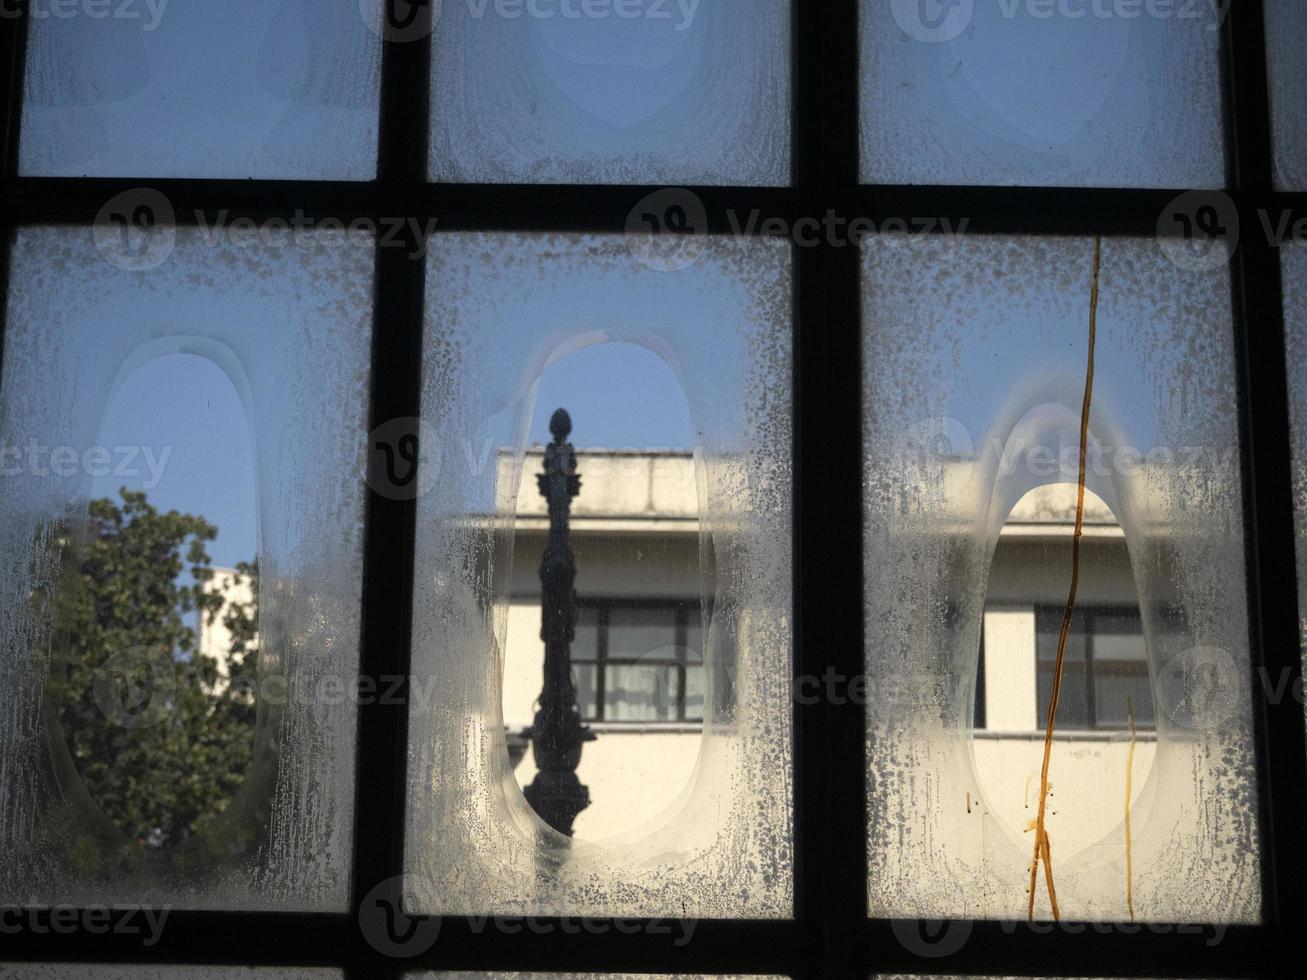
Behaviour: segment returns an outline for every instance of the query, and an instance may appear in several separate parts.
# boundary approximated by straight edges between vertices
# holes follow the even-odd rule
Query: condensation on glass
[[[0,442],[7,450],[0,510],[0,556],[5,564],[0,677],[0,902],[77,904],[152,901],[192,907],[339,910],[346,908],[353,801],[355,706],[341,693],[357,669],[361,578],[362,464],[365,440],[373,248],[339,233],[280,248],[216,238],[197,228],[158,229],[142,243],[111,226],[88,228],[23,227],[13,239],[0,409]],[[239,405],[235,421],[252,450],[253,498],[245,505],[258,562],[257,716],[250,767],[216,822],[182,846],[155,850],[127,836],[109,819],[81,780],[49,701],[56,686],[64,584],[59,571],[66,527],[98,534],[88,502],[97,485],[92,474],[121,464],[131,447],[97,445],[120,394],[181,355],[202,363]],[[115,725],[168,724],[177,711],[166,687],[155,686],[161,717],[145,719],[138,705],[95,699]],[[156,414],[203,415],[205,406],[183,398],[148,403]],[[190,489],[223,499],[250,489],[233,475],[230,483]],[[106,637],[133,653],[130,636]],[[128,777],[129,760],[111,760]],[[112,660],[103,681],[114,683]]]
[[[417,910],[446,914],[527,913],[783,918],[792,914],[790,651],[790,254],[784,245],[724,238],[681,241],[673,258],[655,238],[461,234],[437,235],[431,246],[424,362],[422,495],[419,500],[413,667],[416,696],[412,713],[407,854],[409,899]],[[600,842],[566,841],[543,824],[524,800],[509,762],[502,712],[502,677],[516,502],[537,380],[550,360],[605,340],[639,344],[661,357],[674,371],[688,401],[699,449],[694,458],[703,577],[700,587],[705,657],[710,666],[735,651],[730,705],[708,703],[695,773],[680,796],[645,826]]]
[[[785,0],[683,0],[634,6],[638,16],[619,13],[617,4],[594,16],[500,16],[495,5],[445,4],[433,30],[430,167],[433,180],[483,182],[784,185],[790,174],[790,9]]]
[[[1028,824],[1004,814],[1036,815],[1043,741],[1029,732],[1011,750],[1023,773],[999,792],[1026,794],[1021,800],[991,798],[980,776],[981,754],[973,736],[975,684],[984,599],[1002,527],[1016,503],[1033,490],[1077,480],[1094,243],[1088,238],[880,236],[867,242],[864,258],[866,601],[868,675],[870,910],[880,916],[1025,918],[1032,847]],[[1126,872],[1126,766],[1117,771],[1116,790],[1093,804],[1118,820],[1082,811],[1080,787],[1113,781],[1075,748],[1073,732],[1054,739],[1048,826],[1058,899],[1063,918],[1129,921],[1128,880],[1138,921],[1251,922],[1260,918],[1260,900],[1239,465],[1228,273],[1223,263],[1197,268],[1173,242],[1113,238],[1104,242],[1086,485],[1119,521],[1136,586],[1157,731],[1150,772],[1139,758],[1130,837],[1133,871]],[[1070,565],[1040,569],[1039,574],[1069,584]],[[1050,915],[1041,867],[1036,915]]]
[[[1300,191],[1307,187],[1307,127],[1303,124],[1301,108],[1307,96],[1307,78],[1302,69],[1302,50],[1307,41],[1307,7],[1296,0],[1266,0],[1265,10],[1267,54],[1274,148],[1274,176],[1277,190]]]
[[[383,0],[322,3],[311,0],[230,0],[220,5],[185,3],[137,3],[125,8],[127,15],[30,17],[23,101],[20,170],[23,174],[61,176],[259,178],[368,180],[375,176],[380,78],[380,17],[369,12]]]
[[[1219,73],[1219,18],[1209,3],[1170,6],[1167,17],[1119,15],[1106,3],[1107,15],[1065,16],[1052,5],[1017,2],[943,4],[914,0],[861,0],[861,176],[868,183],[1213,188],[1224,185]]]

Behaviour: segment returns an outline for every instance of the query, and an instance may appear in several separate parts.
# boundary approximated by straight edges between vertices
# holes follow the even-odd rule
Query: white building
[[[694,462],[688,453],[582,452],[577,455],[583,490],[573,504],[571,541],[576,560],[580,617],[573,652],[579,704],[597,739],[585,745],[578,775],[590,791],[591,805],[575,820],[576,837],[599,841],[645,822],[675,801],[692,774],[699,749],[704,687],[699,638],[701,576]],[[1032,817],[1038,791],[1044,720],[1070,570],[1070,542],[1075,510],[1075,487],[1061,485],[1039,488],[1017,504],[1002,533],[989,580],[978,678],[973,746],[976,773],[990,812],[1020,833]],[[1077,613],[1068,644],[1054,755],[1059,840],[1095,840],[1120,820],[1121,807],[1102,805],[1106,787],[1120,796],[1130,742],[1128,715],[1132,709],[1137,732],[1132,779],[1136,796],[1152,763],[1154,706],[1137,599],[1124,538],[1108,508],[1090,493],[1087,498]],[[544,452],[530,451],[520,474],[503,696],[504,721],[513,736],[531,723],[542,684],[543,652],[538,567],[548,524],[544,502],[535,485]],[[514,769],[521,786],[529,786],[537,771],[527,750]],[[501,480],[515,478],[509,459],[500,461]],[[714,668],[729,676],[729,663]]]

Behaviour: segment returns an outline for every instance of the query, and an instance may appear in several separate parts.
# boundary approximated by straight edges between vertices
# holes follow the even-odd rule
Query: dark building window
[[[705,690],[700,607],[697,601],[605,599],[581,601],[572,653],[578,703],[584,720],[612,722],[702,722]]]
[[[1137,729],[1155,728],[1154,711],[1142,624],[1138,609],[1088,606],[1075,608],[1067,642],[1056,728],[1063,730],[1119,730],[1128,728],[1131,707]],[[1037,606],[1036,623],[1038,722],[1041,728],[1046,718],[1052,687],[1063,612],[1062,606]]]

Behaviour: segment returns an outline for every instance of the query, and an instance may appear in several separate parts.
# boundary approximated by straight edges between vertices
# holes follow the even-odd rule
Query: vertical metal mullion
[[[14,0],[13,9],[8,15],[0,18],[0,77],[7,86],[5,99],[3,141],[0,145],[0,172],[6,181],[18,174],[19,134],[23,100],[28,29],[28,0]]]
[[[861,336],[859,312],[860,268],[858,249],[826,240],[812,247],[795,246],[794,581],[795,677],[821,678],[817,704],[795,702],[795,769],[796,903],[806,975],[830,977],[862,975],[860,933],[866,917],[867,871],[865,714],[862,705],[851,702],[848,684],[864,670],[862,562],[861,530]],[[856,0],[822,3],[796,2],[794,24],[794,177],[803,216],[817,218],[853,199],[858,179],[858,61]],[[832,678],[835,697],[827,696],[826,676]]]
[[[597,633],[596,642],[595,719],[601,721],[606,720],[606,691],[608,660],[609,603],[605,602],[598,605],[596,612]]]
[[[376,886],[389,881],[388,899],[402,903],[398,882],[404,866],[413,582],[417,504],[415,499],[393,499],[373,491],[368,494],[365,541],[361,670],[363,677],[376,681],[378,692],[391,688],[390,679],[399,679],[387,697],[364,699],[359,712],[351,910],[356,919],[364,901]],[[425,263],[408,221],[403,242],[377,246],[369,417],[372,430],[395,419],[416,419],[420,412]],[[384,40],[383,46],[377,182],[386,190],[385,200],[406,200],[404,190],[426,182],[429,121],[430,30],[417,40]],[[396,977],[403,964],[387,961],[360,944],[348,977]],[[369,445],[370,487],[385,486],[384,456]],[[417,14],[430,24],[431,8],[423,7]]]
[[[677,721],[684,723],[687,719],[687,707],[688,659],[686,646],[688,637],[688,614],[687,603],[673,603],[671,608],[674,616],[674,643],[676,650],[676,660],[679,686],[677,700]]]
[[[1281,271],[1277,249],[1260,232],[1259,209],[1275,204],[1263,0],[1238,0],[1232,7],[1223,32],[1230,183],[1239,211],[1243,231],[1232,266],[1234,327],[1242,453],[1250,630],[1254,666],[1265,671],[1272,684],[1286,683],[1283,690],[1294,690],[1302,674],[1295,553],[1288,384]],[[1262,827],[1263,914],[1286,955],[1294,951],[1289,942],[1307,900],[1307,858],[1297,839],[1307,822],[1307,754],[1301,705],[1292,697],[1272,705],[1259,678],[1253,680]]]
[[[0,140],[0,178],[7,182],[18,174],[18,139],[23,97],[27,36],[27,0],[17,0],[13,16],[0,18],[0,79],[7,85],[4,108],[4,130]],[[0,221],[0,365],[2,365],[7,319],[9,288],[9,267],[14,225],[7,214]]]

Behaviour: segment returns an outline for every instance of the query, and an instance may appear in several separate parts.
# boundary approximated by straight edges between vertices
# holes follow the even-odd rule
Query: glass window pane
[[[412,907],[429,912],[476,914],[539,909],[603,915],[789,916],[792,912],[790,792],[791,728],[787,682],[790,672],[790,248],[771,241],[701,238],[679,264],[649,260],[651,240],[610,236],[437,233],[429,254],[423,409],[431,429],[452,433],[499,466],[434,465],[430,489],[420,497],[415,611],[414,682],[430,692],[413,710],[407,859]],[[502,609],[512,598],[514,527],[538,536],[540,518],[522,512],[523,499],[534,500],[541,457],[525,445],[536,410],[537,381],[552,363],[604,342],[636,343],[671,367],[685,395],[698,449],[682,460],[703,502],[697,553],[715,555],[713,567],[698,566],[694,590],[712,597],[706,627],[709,662],[722,647],[738,650],[731,724],[714,715],[699,733],[605,734],[582,748],[582,764],[627,744],[636,755],[687,737],[713,744],[679,755],[687,772],[651,829],[574,848],[540,820],[515,786],[498,731],[502,695],[494,666],[505,645]],[[585,451],[587,419],[572,414],[581,480],[572,539],[582,591],[584,548],[594,555],[601,526],[626,527],[633,511],[603,517],[608,491],[620,498],[611,468],[630,465],[644,494],[651,483],[648,459],[617,460]],[[623,567],[630,581],[591,580],[590,596],[658,594],[667,581],[643,575],[638,560]],[[649,531],[640,547],[648,551],[670,534]]]
[[[1069,662],[1065,665],[1058,706],[1057,727],[1062,730],[1084,730],[1092,727],[1086,673],[1083,663],[1077,664]],[[1037,688],[1038,704],[1035,719],[1040,729],[1044,726],[1053,685],[1054,671],[1051,661],[1040,661],[1037,672]]]
[[[1096,669],[1101,669],[1107,662],[1123,662],[1144,665],[1146,658],[1146,650],[1141,624],[1136,624],[1134,633],[1111,633],[1103,630],[1105,623],[1096,617],[1093,622],[1092,645]]]
[[[1064,611],[1064,607],[1041,606],[1036,609],[1037,648],[1039,660],[1043,664],[1055,663]],[[1085,636],[1086,630],[1084,609],[1075,609],[1064,653],[1066,661],[1072,663],[1084,663],[1086,648]],[[1068,563],[1060,567],[1064,578],[1069,567]]]
[[[381,41],[364,14],[382,0],[321,3],[314,0],[225,0],[223,4],[171,3],[115,4],[126,16],[31,17],[24,92],[19,168],[24,174],[57,176],[366,179],[376,176]]]
[[[1026,831],[1038,808],[1043,739],[1034,731],[973,733],[971,699],[985,595],[1006,517],[1030,491],[1076,480],[1095,246],[1090,238],[896,235],[868,239],[864,252],[866,584],[868,611],[869,736],[870,906],[874,915],[1025,919],[1034,835]],[[1130,736],[1063,738],[1052,747],[1048,831],[1061,917],[1128,922],[1125,811],[1130,800],[1133,910],[1139,921],[1256,921],[1261,915],[1240,477],[1228,270],[1173,263],[1167,242],[1115,237],[1103,241],[1086,485],[1118,519],[1142,616],[1157,732]],[[1033,554],[1026,574],[1067,583],[1070,564],[1044,564]],[[1031,688],[1032,665],[1008,672],[1009,691]],[[1001,685],[1000,665],[986,650],[985,689]],[[1035,915],[1050,916],[1041,863]],[[978,786],[976,773],[988,759],[999,780]],[[1016,617],[1004,628],[1035,631]],[[1070,668],[1064,684],[1081,680]]]
[[[374,246],[337,236],[280,248],[213,239],[195,227],[156,232],[153,267],[134,272],[128,254],[86,227],[23,227],[13,240],[0,406],[0,445],[7,447],[0,508],[0,553],[7,569],[0,636],[0,837],[0,902],[136,903],[144,899],[186,906],[338,911],[347,908],[356,712],[347,692],[358,665],[364,455]]]
[[[861,173],[864,181],[882,183],[1065,186],[1221,187],[1224,181],[1219,71],[1219,19],[1210,3],[1156,5],[1167,13],[1157,17],[1140,5],[1095,4],[1092,16],[1088,5],[1022,1],[941,3],[936,0],[861,0]]]
[[[479,182],[785,185],[790,165],[790,9],[786,0],[729,0],[592,4],[569,15],[552,2],[515,7],[488,2],[444,5],[433,33],[431,175],[433,180]]]
[[[1307,7],[1296,0],[1266,0],[1264,5],[1267,39],[1267,52],[1274,147],[1275,182],[1277,189],[1295,191],[1307,190],[1307,127],[1303,124],[1302,107],[1307,97],[1307,74],[1303,70],[1302,52],[1307,40]]]
[[[608,659],[677,659],[680,650],[676,645],[676,609],[670,606],[647,607],[624,605],[616,605],[609,610],[608,641]]]
[[[1117,665],[1105,665],[1096,661],[1094,673],[1096,726],[1100,729],[1128,730],[1132,720],[1137,730],[1151,729],[1155,726],[1152,693],[1147,672],[1121,670]]]

